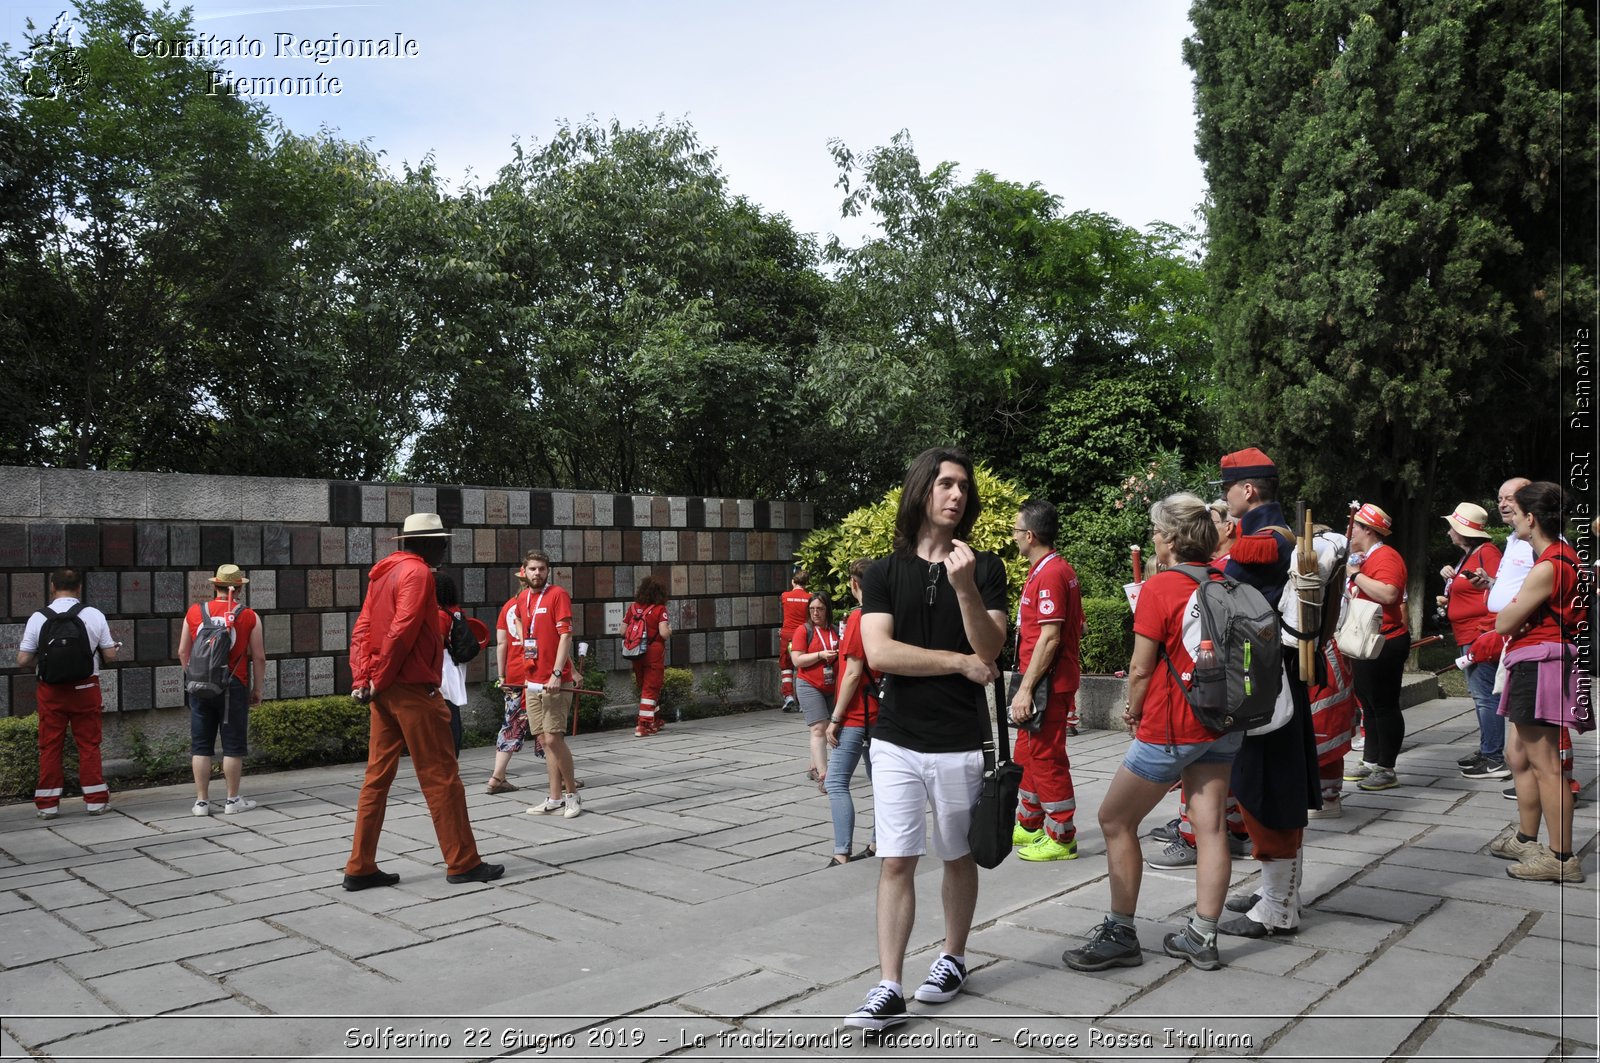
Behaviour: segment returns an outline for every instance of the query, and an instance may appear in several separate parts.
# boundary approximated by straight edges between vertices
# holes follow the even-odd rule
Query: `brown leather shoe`
[[[486,787],[486,794],[493,795],[514,792],[521,788],[511,783],[504,779],[491,776]]]

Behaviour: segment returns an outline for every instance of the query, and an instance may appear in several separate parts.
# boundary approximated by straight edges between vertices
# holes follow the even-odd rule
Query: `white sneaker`
[[[577,793],[567,793],[564,798],[564,809],[563,813],[564,818],[573,818],[577,816],[581,813],[581,802]]]
[[[198,817],[206,817],[210,816],[212,812],[210,804],[208,800],[197,800],[191,810],[191,814]]]
[[[52,807],[53,808],[40,808],[36,810],[36,817],[42,819],[53,819],[58,817],[60,809]]]
[[[226,799],[224,808],[225,814],[232,815],[250,810],[257,806],[255,801],[241,797],[235,797]]]
[[[563,810],[565,806],[563,800],[556,798],[548,798],[542,804],[530,807],[526,810],[527,814],[540,815],[549,814]]]

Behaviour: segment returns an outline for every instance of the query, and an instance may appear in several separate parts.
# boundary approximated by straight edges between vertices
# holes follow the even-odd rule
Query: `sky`
[[[1102,211],[1140,229],[1154,221],[1197,226],[1205,182],[1194,149],[1192,73],[1181,62],[1181,44],[1189,32],[1187,0],[962,4],[941,0],[774,3],[722,0],[523,0],[387,0],[358,4],[276,4],[247,0],[193,0],[195,31],[260,49],[262,55],[214,58],[237,77],[338,77],[339,94],[261,98],[289,129],[305,134],[326,127],[345,139],[368,141],[394,169],[431,155],[440,174],[454,184],[472,176],[484,183],[510,158],[512,142],[543,143],[561,123],[687,121],[717,156],[731,192],[788,217],[798,230],[857,243],[869,230],[865,220],[841,220],[838,173],[827,144],[837,138],[859,155],[908,130],[924,168],[950,160],[966,180],[983,170],[1022,184],[1036,182],[1062,200],[1063,209]],[[26,17],[46,28],[68,0],[0,0],[0,39],[19,46]],[[293,54],[307,40],[332,42],[396,40],[411,54],[394,57],[334,57],[325,63]]]

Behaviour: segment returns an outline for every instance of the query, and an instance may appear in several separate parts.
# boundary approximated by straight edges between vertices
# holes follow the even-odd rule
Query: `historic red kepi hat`
[[[1246,479],[1277,479],[1279,474],[1273,461],[1260,449],[1252,447],[1230,453],[1223,456],[1220,463],[1221,471],[1221,478],[1210,482],[1213,486],[1227,484]]]

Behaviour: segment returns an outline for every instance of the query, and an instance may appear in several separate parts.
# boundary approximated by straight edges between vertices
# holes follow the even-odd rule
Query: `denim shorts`
[[[227,691],[212,698],[204,698],[192,693],[187,695],[190,712],[191,736],[191,756],[214,757],[217,740],[220,733],[223,757],[242,758],[248,755],[249,690],[234,676],[230,675]]]
[[[1158,784],[1169,785],[1180,779],[1183,769],[1192,764],[1212,763],[1230,764],[1242,745],[1243,732],[1234,732],[1210,742],[1191,744],[1165,745],[1148,744],[1135,738],[1125,755],[1123,765],[1140,778]]]

